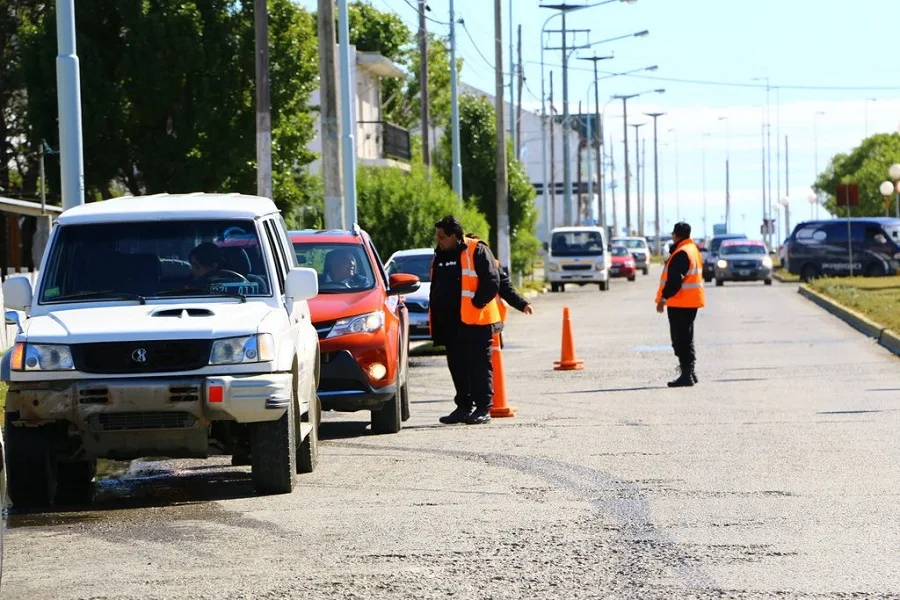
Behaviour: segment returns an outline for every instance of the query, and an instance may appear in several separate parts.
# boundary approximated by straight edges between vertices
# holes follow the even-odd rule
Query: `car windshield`
[[[766,255],[766,250],[764,246],[760,244],[726,244],[721,246],[720,251],[720,255],[724,256],[739,255]]]
[[[375,284],[375,278],[372,266],[362,245],[358,244],[338,244],[293,242],[293,246],[296,254],[298,264],[302,267],[313,268],[318,272],[319,294],[345,293],[372,289]]]
[[[430,282],[432,260],[434,254],[422,254],[420,255],[403,255],[392,258],[386,266],[388,275],[399,273],[416,275],[421,282]]]
[[[717,239],[712,239],[709,246],[709,251],[713,254],[718,253],[721,246],[723,242],[728,241],[728,238],[721,238]],[[731,239],[736,239],[735,237]]]
[[[894,225],[888,225],[883,228],[885,232],[892,241],[896,244],[900,244],[900,226]]]
[[[552,254],[558,256],[591,256],[602,255],[604,252],[602,236],[599,231],[570,231],[568,232],[557,232],[553,234],[551,248]]]
[[[648,246],[645,241],[636,239],[626,239],[624,240],[613,240],[617,243],[621,244],[631,249],[644,249]]]
[[[233,296],[240,297],[270,295],[269,277],[261,253],[254,221],[241,220],[160,221],[64,225],[60,228],[49,254],[40,297],[40,303],[95,301],[114,299],[143,300],[148,297]]]
[[[622,246],[613,246],[611,253],[614,256],[630,256],[630,252],[626,247]]]

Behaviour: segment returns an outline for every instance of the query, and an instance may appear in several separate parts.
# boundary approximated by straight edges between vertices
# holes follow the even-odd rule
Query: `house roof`
[[[62,212],[62,207],[46,204],[42,207],[41,203],[27,201],[8,198],[0,197],[0,212],[6,212],[30,216],[38,216],[42,214],[46,214],[57,215]]]
[[[364,52],[358,51],[356,55],[356,63],[363,69],[382,77],[402,78],[406,75],[401,68],[388,58],[377,52]]]

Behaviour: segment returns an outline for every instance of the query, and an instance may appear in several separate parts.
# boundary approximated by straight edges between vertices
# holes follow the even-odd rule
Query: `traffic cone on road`
[[[571,328],[571,324],[569,308],[564,306],[563,317],[562,344],[561,351],[561,359],[558,361],[554,361],[554,370],[581,370],[584,368],[583,361],[577,359],[575,354],[574,343]]]
[[[492,340],[492,359],[494,395],[490,412],[491,417],[514,417],[518,409],[507,405],[507,398],[506,394],[502,355],[500,333],[494,333]]]

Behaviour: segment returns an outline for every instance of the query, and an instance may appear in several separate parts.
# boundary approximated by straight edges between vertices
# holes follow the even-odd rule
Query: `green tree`
[[[485,96],[463,95],[460,99],[460,140],[463,181],[463,197],[486,216],[491,228],[490,243],[495,252],[497,247],[496,226],[497,201],[496,190],[496,114],[493,106]],[[539,243],[534,234],[537,220],[537,212],[534,204],[535,192],[521,163],[515,157],[510,143],[507,150],[510,230],[513,270],[526,273],[539,248]],[[451,182],[451,140],[449,134],[445,134],[441,139],[435,161],[439,173],[447,182]],[[443,130],[450,132],[449,119]]]
[[[826,208],[831,213],[840,216],[847,216],[847,208],[838,206],[836,196],[837,185],[841,183],[856,183],[859,187],[860,205],[850,208],[852,216],[876,216],[884,214],[883,197],[879,190],[880,183],[888,179],[888,170],[891,165],[900,161],[900,132],[889,134],[877,134],[867,138],[849,153],[841,153],[834,156],[830,161],[824,172],[818,175],[814,185],[814,190],[827,194]]]
[[[421,163],[415,163],[409,173],[397,168],[363,167],[358,172],[357,186],[359,219],[360,225],[371,235],[384,259],[397,250],[421,247],[432,247],[434,243],[434,223],[444,216],[454,214],[460,219],[466,231],[474,233],[486,239],[489,229],[486,219],[474,206],[462,207],[448,185],[442,179],[433,177]]]
[[[192,191],[235,191],[255,194],[255,55],[252,3],[229,0],[159,0],[152,2],[105,0],[80,0],[76,5],[77,39],[81,67],[85,176],[88,197],[109,197],[126,190],[133,194]],[[288,0],[269,0],[270,88],[272,115],[274,200],[288,216],[293,215],[304,196],[299,166],[309,163],[314,156],[305,149],[315,130],[307,104],[317,77],[315,24],[311,15]],[[23,55],[27,84],[32,143],[44,137],[56,146],[55,13],[48,9],[29,31]],[[58,181],[58,170],[48,169],[50,177]]]
[[[411,32],[396,13],[378,11],[371,3],[356,0],[348,6],[350,41],[359,51],[370,52],[378,52],[392,60],[404,59],[413,40]]]

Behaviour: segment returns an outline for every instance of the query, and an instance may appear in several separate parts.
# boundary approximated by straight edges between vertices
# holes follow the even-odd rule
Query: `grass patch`
[[[871,278],[858,277],[848,278],[824,278],[815,280],[809,284],[812,289],[825,295],[845,306],[862,314],[874,321],[885,326],[894,331],[900,332],[900,275],[891,277]]]
[[[663,256],[654,254],[650,256],[650,260],[651,264],[663,264],[665,263],[665,259]]]

